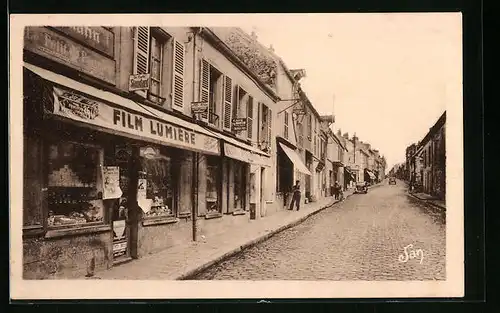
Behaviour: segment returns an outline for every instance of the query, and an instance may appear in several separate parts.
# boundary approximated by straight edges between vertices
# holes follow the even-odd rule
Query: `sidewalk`
[[[328,197],[319,201],[302,205],[300,211],[293,211],[285,210],[277,212],[272,215],[255,220],[249,220],[249,224],[238,227],[238,231],[230,230],[207,239],[195,242],[191,241],[139,259],[96,273],[92,279],[149,280],[181,280],[186,279],[225,259],[238,253],[244,249],[259,243],[284,230],[300,223],[309,217],[339,202],[332,197]],[[353,190],[348,190],[344,192],[345,199],[353,194]]]
[[[416,199],[428,204],[432,205],[441,209],[446,210],[446,206],[445,201],[441,200],[438,199],[430,195],[423,193],[415,193],[409,192],[409,195]]]

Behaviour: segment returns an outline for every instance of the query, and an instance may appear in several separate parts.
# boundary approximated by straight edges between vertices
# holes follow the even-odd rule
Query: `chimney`
[[[343,137],[348,140],[349,139],[349,135],[347,131],[346,133],[343,134]]]
[[[271,44],[268,49],[269,49],[269,51],[274,53],[275,50],[274,49],[273,45]]]
[[[340,128],[337,132],[337,136],[339,137],[343,136],[342,135]]]

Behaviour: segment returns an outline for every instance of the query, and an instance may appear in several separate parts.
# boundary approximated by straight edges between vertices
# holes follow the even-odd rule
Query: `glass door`
[[[130,258],[130,221],[129,214],[130,210],[128,198],[130,186],[130,155],[126,154],[120,158],[117,158],[116,163],[119,168],[119,184],[122,191],[122,196],[113,202],[112,213],[111,215],[113,231],[113,263],[119,263]]]

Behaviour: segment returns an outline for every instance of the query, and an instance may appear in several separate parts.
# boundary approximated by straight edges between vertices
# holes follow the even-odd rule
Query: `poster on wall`
[[[137,196],[137,201],[139,206],[143,211],[145,213],[149,212],[151,208],[151,205],[152,199],[147,199],[146,191],[147,189],[147,179],[143,178],[138,179]]]
[[[114,199],[122,197],[122,191],[119,185],[119,166],[105,166],[102,171],[103,177],[103,199]]]

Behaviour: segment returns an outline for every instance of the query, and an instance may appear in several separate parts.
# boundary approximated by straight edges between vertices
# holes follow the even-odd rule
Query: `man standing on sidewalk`
[[[301,191],[300,190],[300,182],[301,181],[297,180],[295,185],[292,188],[292,199],[290,203],[290,207],[289,210],[293,210],[294,202],[296,205],[297,211],[300,210]]]

